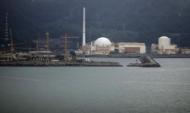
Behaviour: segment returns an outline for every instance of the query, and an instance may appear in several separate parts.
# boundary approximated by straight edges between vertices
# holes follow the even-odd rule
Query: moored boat
[[[146,55],[147,56],[142,56],[138,58],[139,62],[137,60],[136,63],[131,63],[126,66],[131,67],[161,67],[161,65],[151,57]]]

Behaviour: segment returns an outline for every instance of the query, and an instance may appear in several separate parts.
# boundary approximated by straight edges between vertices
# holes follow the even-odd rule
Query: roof
[[[110,46],[112,44],[110,40],[108,38],[104,37],[99,37],[101,38],[96,39],[94,43],[95,46]]]

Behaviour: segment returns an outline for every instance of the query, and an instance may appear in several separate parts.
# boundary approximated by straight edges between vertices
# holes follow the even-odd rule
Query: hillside
[[[121,41],[130,41],[145,42],[149,45],[157,42],[157,38],[162,35],[166,35],[172,38],[173,43],[177,43],[179,46],[184,47],[190,46],[190,20],[190,6],[189,8],[190,2],[189,0],[161,0],[157,1],[153,0],[17,0],[1,0],[0,7],[1,22],[1,26],[3,26],[3,19],[6,11],[9,13],[9,25],[13,30],[14,36],[18,42],[25,42],[29,43],[38,37],[43,37],[44,32],[50,32],[52,38],[59,38],[66,32],[71,36],[76,36],[81,37],[82,25],[82,7],[85,6],[87,11],[87,41],[93,40],[101,36],[105,36],[116,42]],[[1,31],[3,31],[3,27],[1,27]],[[2,32],[0,37],[3,37]]]

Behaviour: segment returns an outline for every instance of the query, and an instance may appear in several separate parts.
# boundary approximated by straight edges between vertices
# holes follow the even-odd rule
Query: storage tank
[[[159,38],[158,42],[158,46],[160,50],[163,49],[168,49],[170,47],[171,43],[171,39],[166,36],[163,36]]]

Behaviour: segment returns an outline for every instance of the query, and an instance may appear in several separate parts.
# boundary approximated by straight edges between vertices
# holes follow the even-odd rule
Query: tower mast
[[[6,13],[5,20],[5,41],[8,41],[9,39],[9,31],[8,18],[8,13]]]
[[[39,49],[39,39],[36,39],[36,51],[40,50]]]
[[[67,33],[65,33],[64,40],[64,60],[67,61],[68,60],[68,56],[67,45],[67,40],[68,36],[67,38]]]
[[[12,30],[10,29],[9,28],[10,34],[10,42],[11,40],[10,45],[10,49],[11,53],[13,53],[15,49],[14,46],[13,38],[12,34]]]
[[[45,33],[46,37],[46,41],[45,46],[46,50],[49,50],[49,32],[47,32]]]

